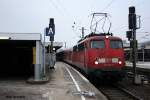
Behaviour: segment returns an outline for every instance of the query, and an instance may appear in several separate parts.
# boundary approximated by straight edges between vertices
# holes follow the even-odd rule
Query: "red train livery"
[[[111,79],[111,78],[119,80],[123,78],[125,74],[126,73],[122,70],[125,66],[124,52],[123,48],[123,44],[121,38],[110,35],[100,34],[90,34],[83,39],[78,42],[74,47],[63,51],[64,59],[67,62],[78,67],[84,71],[91,79],[95,79],[99,78],[107,79],[105,78]]]

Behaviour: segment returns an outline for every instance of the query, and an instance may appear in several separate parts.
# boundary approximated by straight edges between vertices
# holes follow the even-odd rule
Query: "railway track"
[[[119,83],[119,86],[123,87],[127,90],[131,92],[136,95],[139,95],[137,96],[143,99],[141,100],[150,100],[150,81],[147,75],[142,75],[144,74],[140,75],[141,77],[141,84],[140,84],[137,85],[133,84],[133,79],[134,77],[132,71],[131,73],[127,73],[127,79],[126,79],[123,81]]]
[[[141,68],[137,67],[136,70],[137,74],[138,74],[149,77],[150,75],[150,70],[145,68]],[[125,70],[126,72],[130,72],[130,75],[133,76],[132,73],[133,75],[132,70],[133,70],[132,67],[126,66]],[[149,78],[149,80],[150,80],[150,79]]]
[[[129,91],[128,91],[123,88],[116,86],[102,86],[98,88],[109,100],[142,100],[142,99],[136,96]]]

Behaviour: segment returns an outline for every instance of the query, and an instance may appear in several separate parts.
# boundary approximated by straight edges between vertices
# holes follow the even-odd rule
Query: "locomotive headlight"
[[[98,63],[98,61],[93,62],[97,65]]]
[[[122,64],[122,61],[117,62],[120,64]]]
[[[110,38],[108,37],[110,36],[106,36],[106,39]]]

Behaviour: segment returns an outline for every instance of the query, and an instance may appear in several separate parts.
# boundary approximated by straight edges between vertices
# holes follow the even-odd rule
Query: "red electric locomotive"
[[[125,63],[123,45],[122,40],[118,37],[113,36],[109,34],[110,35],[100,34],[90,34],[83,39],[79,41],[77,45],[76,45],[71,49],[65,50],[64,53],[64,60],[69,63],[78,67],[84,71],[90,78],[95,80],[95,79],[99,78],[100,79],[108,78],[109,79],[122,79],[122,78],[125,74],[123,70],[124,66],[125,68]]]
[[[125,76],[125,71],[124,73],[123,69],[125,66],[124,52],[123,48],[123,44],[121,38],[114,36],[111,34],[109,34],[110,27],[111,27],[111,23],[109,20],[108,15],[107,13],[93,13],[90,30],[91,28],[91,34],[88,35],[80,40],[73,48],[66,50],[62,53],[64,55],[64,59],[65,61],[74,65],[78,67],[84,71],[90,78],[95,80],[95,79],[99,78],[100,79],[107,79],[105,78],[112,79],[123,79],[121,78]],[[106,19],[110,22],[110,26],[107,32],[104,31],[104,24],[106,23]],[[103,33],[102,32],[97,32],[99,28],[100,27],[102,27]],[[95,17],[101,17],[102,15],[102,18],[98,20],[95,19]],[[100,23],[100,20],[101,22],[103,18],[104,20],[105,21],[101,24]],[[96,33],[101,33],[103,34],[94,34]],[[98,23],[100,24],[101,26],[98,25]],[[96,21],[98,22],[93,22]]]

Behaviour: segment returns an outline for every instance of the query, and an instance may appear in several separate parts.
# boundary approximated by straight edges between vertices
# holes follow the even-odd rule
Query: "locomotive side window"
[[[115,49],[119,48],[123,48],[122,41],[118,40],[110,40],[110,48],[114,48]]]
[[[93,40],[95,41],[91,41],[91,48],[105,48],[105,42],[102,40]]]

